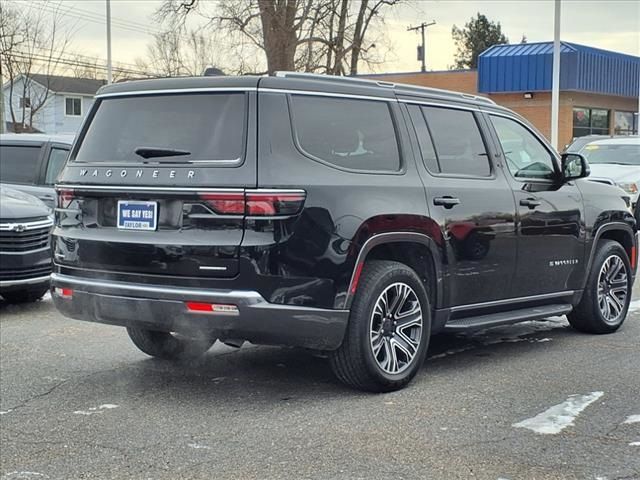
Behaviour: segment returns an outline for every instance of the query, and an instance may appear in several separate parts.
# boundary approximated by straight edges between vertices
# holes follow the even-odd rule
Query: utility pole
[[[112,83],[112,66],[111,43],[111,4],[110,0],[106,0],[106,22],[107,44],[107,83],[110,84]]]
[[[552,93],[551,116],[551,141],[552,145],[555,149],[559,149],[558,140],[559,99],[560,81],[560,65],[561,45],[560,41],[561,21],[561,0],[555,0],[554,25],[553,61],[552,80]]]
[[[425,31],[428,27],[436,24],[435,20],[428,23],[424,22],[419,25],[415,27],[408,26],[407,31],[416,31],[420,30],[422,43],[418,48],[418,60],[421,60],[421,71],[426,73],[426,40]]]

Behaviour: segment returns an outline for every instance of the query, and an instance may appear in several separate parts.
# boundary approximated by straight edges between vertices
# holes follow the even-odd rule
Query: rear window
[[[596,164],[615,164],[640,166],[640,144],[636,145],[628,144],[590,144],[585,146],[581,153],[588,159],[589,163]]]
[[[246,114],[246,95],[242,93],[224,94],[195,94],[151,95],[105,99],[100,102],[74,158],[75,162],[121,162],[138,163],[169,162],[174,163],[199,161],[241,162],[244,149]],[[169,150],[179,154],[170,155]]]
[[[293,122],[298,144],[302,151],[311,157],[341,168],[366,171],[398,171],[400,167],[400,158],[397,137],[388,102],[351,99],[292,95]]]
[[[39,163],[41,147],[35,146],[1,145],[0,148],[0,182],[5,183],[34,184],[36,182],[39,171]]]

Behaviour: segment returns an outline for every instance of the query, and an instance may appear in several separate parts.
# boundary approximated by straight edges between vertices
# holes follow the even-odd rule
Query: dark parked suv
[[[282,73],[274,77],[208,77],[127,82],[102,88],[57,185],[59,202],[53,235],[55,262],[52,280],[55,305],[68,317],[125,326],[136,346],[149,355],[168,359],[203,354],[217,339],[236,346],[244,342],[298,346],[327,352],[336,375],[345,383],[364,390],[389,391],[406,385],[423,363],[431,334],[443,331],[456,332],[565,314],[576,329],[596,334],[616,331],[626,318],[637,261],[636,225],[619,188],[582,180],[590,171],[581,155],[558,156],[541,135],[519,116],[480,97],[380,82]]]

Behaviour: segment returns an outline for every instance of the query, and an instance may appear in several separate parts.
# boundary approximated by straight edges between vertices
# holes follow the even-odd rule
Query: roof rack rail
[[[390,88],[397,86],[394,82],[379,81],[342,76],[331,75],[310,73],[285,71],[277,71],[274,76],[285,78],[313,79],[330,82],[348,84],[358,83]]]
[[[274,76],[285,78],[312,79],[329,82],[347,84],[352,84],[356,83],[395,89],[396,90],[419,93],[431,94],[453,98],[466,99],[492,105],[496,104],[493,100],[482,96],[429,87],[425,87],[407,84],[358,78],[320,74],[298,72],[282,71],[277,71]]]

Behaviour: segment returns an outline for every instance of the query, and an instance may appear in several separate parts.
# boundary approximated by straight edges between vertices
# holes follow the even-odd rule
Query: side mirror
[[[590,168],[587,160],[583,155],[576,153],[564,153],[561,158],[562,170],[562,178],[564,182],[587,177],[590,175]]]

